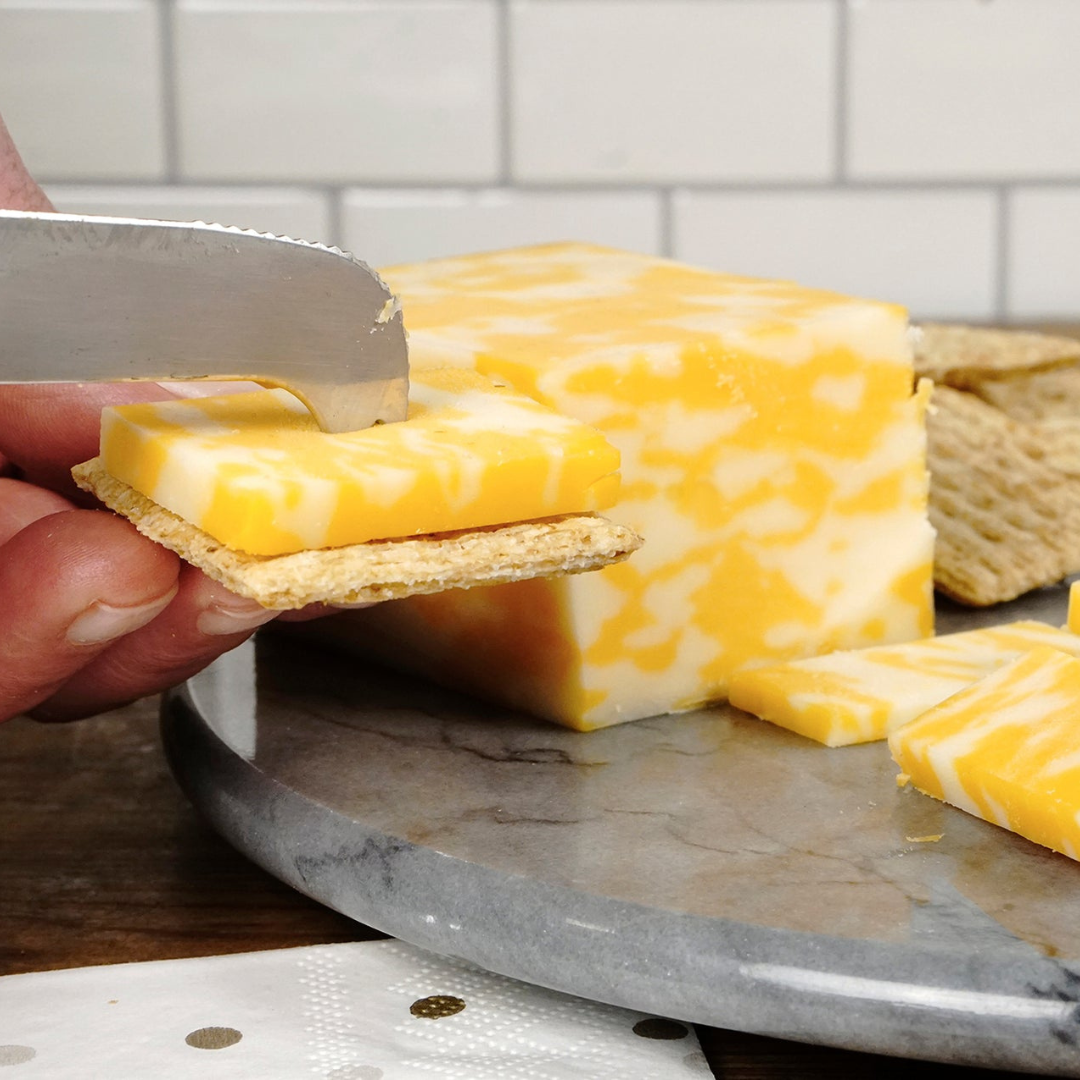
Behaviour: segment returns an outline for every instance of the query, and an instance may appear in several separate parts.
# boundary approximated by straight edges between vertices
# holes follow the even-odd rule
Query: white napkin
[[[436,1077],[442,1080],[634,1080],[679,1080],[712,1076],[692,1027],[530,986],[390,939],[215,957],[106,966],[0,977],[0,1075],[5,1080],[195,1080],[279,1080],[309,1077],[325,1080],[407,1080]]]

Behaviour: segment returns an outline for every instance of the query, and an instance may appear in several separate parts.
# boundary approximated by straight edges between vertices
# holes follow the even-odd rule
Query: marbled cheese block
[[[1036,647],[1045,646],[1080,655],[1080,635],[1039,622],[1023,621],[900,644],[847,651],[744,670],[733,674],[730,690],[731,703],[762,718],[832,747],[883,739],[894,730],[954,694]]]
[[[537,582],[399,602],[363,614],[356,635],[413,667],[492,699],[585,730],[723,699],[731,673],[746,663],[914,638],[931,633],[932,534],[926,515],[923,413],[926,395],[912,393],[912,364],[905,312],[894,305],[856,300],[795,285],[718,274],[660,259],[570,243],[443,260],[383,271],[403,303],[414,370],[451,363],[480,371],[602,431],[622,452],[623,491],[612,517],[640,532],[646,544],[629,562],[576,580]]]
[[[102,416],[101,455],[107,472],[233,549],[261,556],[521,521],[606,508],[617,499],[619,455],[598,431],[471,372],[452,368],[420,372],[412,379],[408,420],[344,434],[324,434],[298,400],[282,389],[106,408]]]
[[[1043,646],[1023,656],[895,731],[889,738],[890,751],[903,772],[919,790],[1075,859],[1080,848],[1080,659]]]

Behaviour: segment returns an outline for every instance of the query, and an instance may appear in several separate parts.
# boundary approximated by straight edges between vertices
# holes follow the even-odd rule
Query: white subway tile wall
[[[504,188],[495,190],[355,190],[344,193],[342,223],[343,245],[351,250],[363,252],[369,261],[381,265],[520,245],[539,241],[580,240],[655,254],[662,253],[662,208],[659,194],[645,191],[587,191],[553,192]]]
[[[868,0],[850,5],[848,90],[850,171],[855,179],[1002,179],[1076,176],[1080,171],[1080,139],[1076,130],[1080,107],[1080,66],[1074,61],[1080,36],[1080,4],[1072,0]]]
[[[906,303],[916,318],[1080,320],[1080,71],[1072,55],[1080,34],[1080,0],[0,0],[0,108],[27,161],[61,210],[220,221],[347,246],[377,265],[515,244],[576,238],[659,253],[740,273],[779,276]]]
[[[178,0],[173,17],[179,173],[196,180],[374,182],[439,180],[489,182],[497,178],[496,10],[492,5],[465,0],[432,0],[428,2],[307,2]]]
[[[160,38],[162,11],[155,0],[113,0],[109,2],[28,3],[0,0],[0,110],[18,141],[23,156],[42,179],[76,178],[102,181],[161,180],[165,175],[164,87]]]
[[[835,163],[836,6],[831,0],[733,0],[712,3],[690,0],[644,3],[639,0],[536,0],[510,4],[509,92],[513,175],[524,181],[657,183],[777,180],[828,180]]]
[[[332,203],[330,195],[321,190],[281,187],[211,187],[194,185],[174,186],[154,185],[136,186],[58,185],[49,186],[49,195],[57,207],[68,213],[171,220],[217,222],[296,238],[325,237],[331,235]]]
[[[719,269],[737,267],[740,273],[766,277],[788,277],[850,294],[892,299],[927,317],[949,317],[957,310],[984,321],[995,314],[996,206],[993,194],[976,190],[915,191],[878,189],[849,191],[677,192],[674,205],[673,232],[675,246],[687,260]]]
[[[1080,185],[1068,187],[1021,187],[1009,193],[1009,257],[1008,264],[1007,315],[1017,320],[1053,319],[1064,316],[1080,322]]]

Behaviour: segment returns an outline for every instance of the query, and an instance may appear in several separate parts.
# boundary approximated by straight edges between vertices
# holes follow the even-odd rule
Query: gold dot
[[[188,1045],[198,1049],[215,1050],[226,1048],[240,1042],[243,1033],[230,1027],[211,1026],[194,1030],[186,1036],[185,1041]]]
[[[36,1052],[32,1047],[16,1044],[5,1044],[0,1046],[0,1066],[12,1066],[22,1064],[31,1060],[36,1056]]]
[[[327,1075],[327,1080],[383,1080],[384,1071],[376,1066],[361,1064],[347,1064],[333,1068]]]
[[[689,1034],[688,1030],[683,1024],[670,1020],[658,1018],[649,1018],[640,1021],[633,1026],[633,1032],[640,1037],[659,1040],[676,1040],[684,1038]]]
[[[447,995],[433,995],[415,1001],[410,1007],[411,1014],[418,1017],[433,1019],[437,1019],[450,1016],[460,1012],[467,1006],[461,998]]]

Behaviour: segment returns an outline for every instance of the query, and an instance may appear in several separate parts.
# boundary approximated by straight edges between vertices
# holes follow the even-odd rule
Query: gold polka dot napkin
[[[599,1004],[512,980],[390,940],[7,976],[0,979],[0,1070],[6,1080],[92,1080],[96,1078],[152,1077],[156,1080],[286,1080],[409,1080],[437,1076],[445,1080],[625,1080],[629,1077],[671,1080],[712,1076],[689,1024]]]

